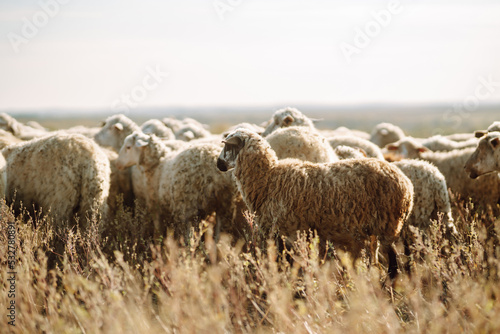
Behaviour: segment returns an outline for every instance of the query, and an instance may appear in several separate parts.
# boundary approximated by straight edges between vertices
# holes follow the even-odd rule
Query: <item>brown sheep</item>
[[[396,273],[397,263],[393,245],[412,209],[413,187],[411,182],[397,167],[378,159],[353,159],[330,163],[318,164],[291,159],[279,160],[267,142],[259,135],[248,130],[242,129],[229,134],[216,165],[222,172],[233,168],[237,185],[250,212],[254,214],[257,225],[267,230],[277,228],[280,233],[292,239],[296,237],[297,231],[316,230],[321,239],[330,241],[351,253],[354,259],[358,258],[372,235],[378,238],[389,257],[389,273],[392,278]]]

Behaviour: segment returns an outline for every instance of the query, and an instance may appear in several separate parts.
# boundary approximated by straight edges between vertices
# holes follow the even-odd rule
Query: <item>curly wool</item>
[[[366,154],[367,157],[377,158],[383,160],[385,160],[381,150],[378,146],[371,142],[367,140],[358,137],[352,136],[336,136],[327,139],[329,143],[334,149],[338,146],[343,145],[363,150]]]
[[[278,158],[278,159],[295,158],[300,160],[318,163],[322,163],[338,161],[338,159],[332,148],[326,139],[316,131],[306,127],[295,127],[282,128],[275,131],[265,138],[275,152]]]
[[[417,160],[405,159],[394,163],[413,183],[414,191],[414,196],[413,200],[414,204],[412,212],[408,220],[403,229],[402,236],[403,239],[408,238],[408,226],[413,226],[418,228],[425,233],[430,226],[432,220],[437,220],[440,213],[443,217],[442,222],[447,228],[450,233],[456,233],[446,181],[443,175],[438,168],[427,162]]]
[[[277,227],[281,234],[294,238],[296,231],[314,229],[323,240],[329,240],[349,251],[357,258],[371,234],[377,236],[385,248],[396,240],[412,208],[413,188],[411,182],[398,168],[378,159],[351,159],[328,164],[316,164],[292,159],[278,160],[276,155],[267,142],[258,135],[248,131],[240,130],[235,133],[244,139],[244,144],[236,158],[234,173],[238,187],[249,210],[256,215],[256,223],[265,228]]]
[[[108,158],[92,140],[80,135],[73,135],[61,133],[57,133],[50,136],[5,148],[1,151],[7,161],[7,179],[6,198],[9,203],[15,201],[14,208],[20,209],[21,202],[27,209],[41,208],[44,213],[51,211],[51,216],[56,219],[57,227],[64,227],[68,222],[72,225],[75,213],[79,218],[80,226],[85,230],[87,223],[86,216],[96,211],[107,215],[107,207],[106,203],[110,185],[110,166]]]
[[[435,165],[444,176],[446,180],[447,185],[451,190],[453,194],[457,195],[462,199],[467,199],[470,197],[474,202],[483,204],[496,206],[500,196],[500,181],[497,175],[486,175],[476,180],[471,180],[463,168],[466,162],[474,152],[476,148],[468,148],[446,152],[433,152],[426,148],[420,143],[411,137],[406,137],[397,142],[389,145],[385,149],[387,158],[396,161],[404,158],[409,159],[418,159],[427,161]]]

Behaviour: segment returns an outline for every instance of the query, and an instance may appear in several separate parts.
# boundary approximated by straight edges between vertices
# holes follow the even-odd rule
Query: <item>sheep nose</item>
[[[217,161],[217,167],[219,170],[224,172],[227,171],[227,166],[225,162],[220,158],[218,158]]]

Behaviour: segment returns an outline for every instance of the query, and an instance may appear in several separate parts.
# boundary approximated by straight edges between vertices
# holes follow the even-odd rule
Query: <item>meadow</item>
[[[169,234],[162,240],[153,240],[147,231],[152,217],[142,208],[121,207],[113,222],[105,223],[98,217],[91,217],[91,228],[84,233],[75,228],[61,232],[52,229],[50,212],[44,215],[29,216],[26,212],[16,215],[10,207],[0,200],[0,304],[1,314],[0,333],[353,333],[500,333],[500,289],[499,208],[476,207],[471,202],[451,198],[458,236],[450,240],[446,238],[443,226],[436,220],[426,237],[420,236],[412,247],[412,259],[400,254],[401,271],[393,282],[388,276],[383,262],[375,266],[366,255],[353,266],[349,255],[335,249],[335,245],[328,244],[326,254],[312,231],[301,234],[292,246],[284,248],[279,238],[262,235],[251,217],[247,217],[249,228],[243,239],[235,240],[223,234],[218,242],[214,241],[211,221],[202,221],[186,243],[181,243]],[[66,246],[63,254],[55,253],[53,245],[55,239],[64,239]],[[482,128],[491,123],[490,114],[478,124],[466,125]]]

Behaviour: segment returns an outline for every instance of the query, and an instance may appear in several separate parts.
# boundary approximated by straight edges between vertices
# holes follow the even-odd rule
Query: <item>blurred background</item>
[[[243,121],[260,122],[267,120],[276,109],[288,106],[297,107],[308,116],[323,119],[319,127],[345,126],[369,131],[377,122],[389,121],[399,125],[409,132],[424,135],[468,131],[484,128],[499,118],[500,104],[500,3],[496,1],[425,1],[271,0],[102,1],[92,0],[0,1],[0,112],[6,112],[21,120],[33,119],[48,127],[78,124],[92,125],[112,114],[123,113],[139,122],[146,119],[170,116],[193,117],[217,129]]]

